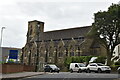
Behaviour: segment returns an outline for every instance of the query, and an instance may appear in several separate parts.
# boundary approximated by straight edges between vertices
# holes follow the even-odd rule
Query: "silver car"
[[[117,72],[118,70],[118,74],[120,74],[120,67],[118,67]]]
[[[87,72],[90,73],[91,71],[100,73],[103,72],[110,73],[111,72],[111,68],[108,66],[103,65],[105,64],[99,63],[90,63],[87,67]]]

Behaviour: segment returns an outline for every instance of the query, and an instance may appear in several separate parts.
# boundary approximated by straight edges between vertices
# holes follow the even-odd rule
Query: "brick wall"
[[[0,74],[2,71],[2,65],[0,63]]]
[[[35,66],[24,65],[23,67],[23,71],[35,71]]]
[[[21,65],[23,64],[5,63],[5,64],[2,64],[2,66],[1,66],[1,64],[0,64],[0,73],[16,73],[16,72],[23,72],[23,71],[28,71],[29,72],[29,71],[34,71],[35,68],[34,66]],[[1,67],[2,67],[2,68]]]

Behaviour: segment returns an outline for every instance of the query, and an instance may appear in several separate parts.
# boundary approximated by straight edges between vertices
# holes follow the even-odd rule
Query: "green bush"
[[[106,58],[107,57],[102,56],[98,56],[98,58],[93,62],[97,63],[101,63],[105,64]]]
[[[1,64],[7,63],[4,61],[0,61],[0,65]]]
[[[118,61],[114,63],[116,64],[114,65],[120,65],[120,61]]]
[[[14,60],[13,59],[9,59],[8,62],[9,63],[14,63]]]
[[[84,58],[86,63],[88,64],[90,60],[93,56],[87,56]]]

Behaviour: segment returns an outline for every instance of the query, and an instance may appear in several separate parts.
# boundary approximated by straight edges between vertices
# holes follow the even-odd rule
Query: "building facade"
[[[119,44],[115,47],[112,60],[115,62],[120,61],[120,44]]]
[[[0,63],[6,63],[8,61],[9,57],[10,51],[14,51],[14,50],[18,52],[18,61],[20,58],[20,56],[22,52],[22,49],[18,48],[6,47],[0,47]],[[13,54],[14,54],[14,53],[13,52]]]
[[[57,30],[44,32],[44,22],[39,21],[35,20],[33,21],[29,21],[28,24],[27,40],[25,45],[22,50],[23,53],[22,58],[22,62],[27,65],[34,65],[37,63],[35,62],[44,63],[52,63],[56,64],[61,67],[63,66],[65,58],[67,57],[74,56],[87,56],[94,55],[96,56],[101,55],[105,55],[105,50],[101,45],[97,43],[98,42],[92,39],[89,39],[86,37],[87,33],[91,30],[91,26],[80,27],[65,29],[61,30]]]

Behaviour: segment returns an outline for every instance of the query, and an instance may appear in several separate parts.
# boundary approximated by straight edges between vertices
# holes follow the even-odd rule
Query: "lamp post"
[[[2,45],[2,41],[3,29],[5,29],[5,27],[2,27],[1,30],[1,37],[0,44],[0,48]]]

